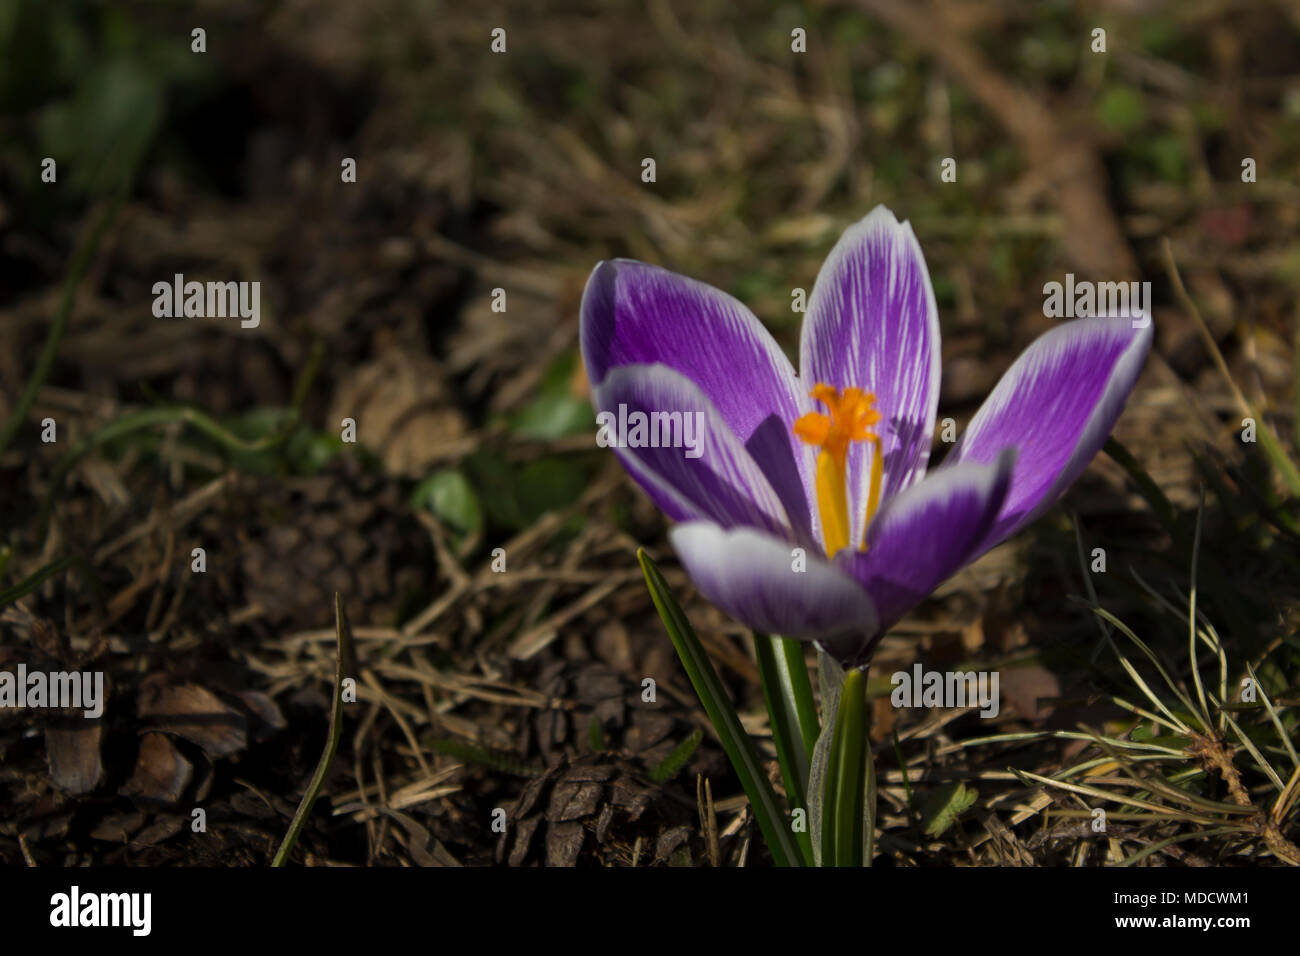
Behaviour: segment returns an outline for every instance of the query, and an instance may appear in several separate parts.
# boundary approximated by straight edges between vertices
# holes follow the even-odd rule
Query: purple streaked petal
[[[869,525],[866,552],[841,552],[834,561],[866,589],[876,605],[882,628],[888,628],[932,592],[934,588],[968,562],[992,526],[1007,495],[1016,454],[1007,448],[992,466],[972,463],[942,466],[887,502]]]
[[[682,563],[701,594],[742,623],[757,630],[803,640],[832,641],[850,635],[862,635],[851,643],[856,646],[877,630],[877,616],[870,598],[854,580],[812,552],[805,553],[805,571],[796,571],[792,544],[751,529],[726,530],[711,523],[695,522],[676,526],[668,535]]]
[[[884,457],[882,499],[902,490],[924,474],[929,456],[940,385],[940,333],[936,306],[925,260],[909,223],[900,224],[887,208],[880,206],[843,233],[820,270],[811,296],[801,338],[801,379],[809,388],[820,382],[840,388],[856,387],[875,393],[882,420],[877,427]],[[852,542],[861,542],[869,487],[871,451],[866,443],[851,447],[847,466]]]
[[[766,474],[798,528],[808,528],[817,521],[810,503],[814,495],[815,454],[792,436],[793,422],[811,406],[790,362],[765,327],[740,301],[709,285],[632,259],[599,262],[588,280],[581,306],[581,349],[593,389],[603,383],[612,370],[630,365],[665,364],[696,384]]]
[[[593,401],[599,412],[613,415],[615,439],[638,443],[641,447],[623,447],[617,451],[632,475],[670,516],[678,520],[706,519],[727,528],[752,525],[784,538],[794,537],[785,508],[767,478],[700,387],[672,368],[662,365],[632,365],[613,369],[593,392]],[[639,437],[631,430],[637,415],[656,426]],[[665,438],[660,422],[675,421],[675,429]],[[660,447],[646,447],[657,433]]]
[[[999,515],[978,551],[987,550],[1042,514],[1076,480],[1110,434],[1139,375],[1153,338],[1153,324],[1148,314],[1137,318],[1086,318],[1070,321],[1043,334],[1015,361],[976,414],[949,458],[954,462],[992,462],[1004,447],[1016,447],[1019,453],[1010,488]]]

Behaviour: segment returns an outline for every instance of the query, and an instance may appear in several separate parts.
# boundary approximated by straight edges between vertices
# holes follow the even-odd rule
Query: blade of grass
[[[1195,611],[1195,618],[1199,624],[1196,633],[1202,643],[1215,654],[1219,664],[1220,688],[1220,699],[1226,699],[1228,666],[1226,655],[1217,631],[1198,607]],[[1130,574],[1143,590],[1155,601],[1171,614],[1188,623],[1193,619],[1190,615],[1167,599],[1157,590],[1148,583],[1135,568],[1130,568]],[[1220,713],[1219,727],[1221,733],[1227,730]]]
[[[1247,662],[1247,672],[1257,689],[1263,704],[1279,737],[1286,749],[1294,768],[1300,769],[1300,758],[1269,697],[1253,667]]]
[[[25,420],[49,374],[70,320],[75,290],[94,257],[104,234],[115,219],[125,197],[125,187],[104,204],[94,224],[77,247],[61,290],[57,310],[36,365],[23,391],[0,430],[0,454],[6,449]]]
[[[1200,797],[1189,791],[1177,788],[1164,779],[1140,775],[1134,771],[1133,767],[1136,762],[1094,735],[1094,741],[1103,752],[1132,783],[1132,785],[1146,790],[1152,795],[1160,794],[1173,801],[1182,803],[1191,808],[1203,810],[1209,812],[1239,812],[1240,806],[1236,804],[1229,804]]]
[[[1199,719],[1194,707],[1181,688],[1174,682],[1172,677],[1149,646],[1136,635],[1126,624],[1104,608],[1096,607],[1093,611],[1112,624],[1140,649],[1152,664],[1188,714]],[[1121,664],[1134,682],[1152,702],[1184,732],[1189,732],[1190,728],[1177,719],[1160,698],[1156,696],[1141,678],[1134,667],[1112,642],[1115,653],[1119,656]],[[1203,731],[1210,732],[1209,726],[1202,726]]]
[[[1259,443],[1287,485],[1293,495],[1300,495],[1300,470],[1287,454],[1273,430],[1246,398],[1234,380],[1217,343],[1184,285],[1173,256],[1169,241],[1167,237],[1163,241],[1163,251],[1170,280],[1177,297],[1196,325],[1211,357],[1229,388],[1243,416],[1254,419]]]
[[[1127,796],[1121,793],[1093,786],[1075,784],[1011,767],[1011,771],[1024,780],[1082,795],[1089,796],[1147,810],[1161,817],[1168,817],[1210,825],[1220,822],[1213,817],[1196,814],[1185,810]]]
[[[1197,576],[1205,498],[1204,488],[1202,486],[1200,502],[1197,512],[1192,546],[1188,622],[1189,661],[1198,701],[1201,707],[1200,715],[1207,730],[1213,723],[1199,669],[1197,641],[1197,612],[1196,608],[1197,588]]]
[[[741,782],[774,861],[779,866],[796,866],[802,864],[802,853],[790,829],[751,740],[745,731],[705,650],[654,562],[642,548],[637,553],[653,601],[696,692]]]
[[[47,580],[71,568],[75,568],[84,576],[93,581],[89,565],[79,556],[73,555],[60,558],[41,568],[19,583],[0,592],[0,610],[32,592]]]
[[[939,754],[952,749],[1044,739],[1073,740],[1091,741],[1097,739],[1097,735],[1073,731],[1052,730],[1048,731],[1013,732],[955,742],[947,747],[940,749]],[[1156,744],[1124,740],[1113,737],[1104,736],[1099,739],[1106,740],[1115,746],[1123,747],[1127,749],[1147,751],[1154,755],[1186,760],[1186,751]]]
[[[1289,814],[1296,800],[1300,795],[1300,766],[1297,766],[1289,779],[1286,787],[1274,803],[1271,813],[1273,821],[1280,825]]]
[[[335,593],[337,657],[333,702],[327,734],[326,745],[314,774],[271,866],[280,867],[284,866],[297,842],[307,819],[324,783],[336,755],[342,732],[343,682],[347,674],[356,672],[355,657],[351,631],[340,595]]]
[[[1259,767],[1273,782],[1279,793],[1284,791],[1285,785],[1276,771],[1259,750],[1249,736],[1245,734],[1235,719],[1224,711],[1225,717],[1228,724],[1241,742],[1243,746]]]
[[[1121,466],[1137,486],[1139,491],[1147,501],[1166,530],[1173,534],[1177,534],[1177,522],[1175,509],[1163,491],[1132,454],[1119,442],[1111,436],[1102,447],[1105,453]]]
[[[1134,865],[1149,856],[1177,843],[1195,839],[1209,839],[1213,837],[1235,833],[1241,833],[1242,828],[1238,826],[1225,826],[1208,829],[1197,830],[1167,838],[1151,845],[1109,866],[1116,867],[1126,867]]]

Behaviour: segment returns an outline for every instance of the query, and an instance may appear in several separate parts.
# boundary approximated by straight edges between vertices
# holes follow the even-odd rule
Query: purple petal
[[[801,346],[801,379],[809,388],[820,382],[842,389],[853,386],[875,393],[882,420],[877,427],[885,460],[881,498],[897,493],[924,474],[929,457],[940,384],[940,334],[937,311],[925,260],[909,223],[900,224],[887,208],[880,206],[844,233],[831,252],[817,277],[803,328]],[[871,450],[864,442],[851,447],[847,466],[853,542],[861,542],[869,487]]]
[[[616,450],[631,474],[648,491],[661,509],[678,521],[704,519],[725,527],[754,526],[788,539],[793,536],[787,512],[768,480],[700,387],[675,370],[663,365],[633,365],[613,369],[593,392],[593,402],[600,413],[611,415],[613,439],[629,444]],[[641,435],[634,430],[638,420],[644,423]]]
[[[602,384],[613,369],[630,365],[664,364],[698,385],[732,432],[748,449],[778,493],[797,528],[808,528],[814,520],[810,503],[814,491],[815,457],[812,450],[792,437],[793,422],[812,406],[785,355],[765,328],[742,303],[712,286],[632,259],[599,262],[588,280],[581,307],[581,347],[592,388]]]
[[[854,647],[878,630],[876,610],[864,591],[854,580],[812,552],[805,552],[806,571],[796,571],[792,544],[751,529],[726,530],[713,524],[698,522],[675,526],[669,537],[693,583],[706,598],[742,623],[757,630],[803,640],[833,641],[855,634]]]
[[[842,552],[835,561],[865,587],[876,605],[882,629],[889,627],[931,593],[935,587],[962,567],[971,557],[992,526],[1007,495],[1016,454],[1008,448],[992,466],[972,463],[942,466],[886,503],[869,526],[866,552]]]
[[[992,462],[1005,447],[1016,447],[1019,453],[1006,500],[996,521],[979,550],[986,550],[1045,512],[1077,478],[1108,437],[1138,377],[1153,339],[1153,326],[1149,316],[1114,318],[1086,318],[1070,321],[1043,334],[1016,360],[978,411],[950,457],[950,461]]]

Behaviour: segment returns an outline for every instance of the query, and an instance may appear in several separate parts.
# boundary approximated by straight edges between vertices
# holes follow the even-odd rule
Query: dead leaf
[[[379,454],[388,473],[414,478],[424,477],[430,465],[446,457],[466,435],[468,428],[465,418],[452,401],[443,369],[431,358],[402,348],[392,348],[359,367],[341,382],[332,401],[329,420],[335,428],[345,417],[356,420],[358,441]]]
[[[179,801],[185,789],[193,778],[193,765],[178,751],[167,734],[151,732],[142,737],[135,767],[131,777],[121,789],[120,793],[135,801],[146,804],[173,804]]]
[[[1036,723],[1048,720],[1054,709],[1054,704],[1038,702],[1044,698],[1055,698],[1060,696],[1060,684],[1054,673],[1039,665],[1033,664],[1028,666],[1004,667],[1000,670],[1000,693],[1023,719]]]
[[[142,718],[151,719],[154,729],[182,737],[196,744],[212,757],[229,756],[247,747],[246,718],[205,688],[194,684],[161,684],[147,681],[141,685],[137,709]]]

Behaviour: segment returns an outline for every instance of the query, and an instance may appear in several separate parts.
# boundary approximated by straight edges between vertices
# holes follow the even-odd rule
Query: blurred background
[[[913,224],[931,271],[943,332],[942,416],[964,424],[1021,348],[1057,321],[1042,314],[1047,281],[1146,279],[1154,285],[1156,348],[1115,435],[1134,461],[1101,455],[1060,509],[947,584],[883,644],[872,692],[881,697],[895,666],[978,663],[1003,669],[1003,731],[1117,720],[1095,697],[1110,675],[1080,577],[1078,543],[1108,551],[1101,602],[1149,638],[1186,642],[1124,569],[1187,586],[1188,538],[1205,487],[1202,552],[1216,562],[1203,604],[1284,696],[1296,687],[1296,523],[1274,458],[1240,439],[1243,401],[1292,447],[1300,250],[1300,8],[1283,0],[692,2],[124,2],[0,0],[0,642],[0,664],[105,670],[111,693],[102,721],[0,712],[0,861],[17,863],[265,864],[276,849],[324,743],[334,661],[334,593],[340,594],[356,635],[358,704],[348,710],[342,750],[294,860],[385,865],[763,863],[741,793],[655,618],[633,554],[642,543],[662,561],[757,735],[765,728],[746,634],[692,594],[665,546],[665,522],[593,439],[594,422],[576,348],[578,299],[596,260],[629,255],[708,281],[745,301],[793,354],[802,317],[790,307],[842,230],[882,202]],[[903,803],[889,810],[882,853],[895,864],[1061,862],[1075,852],[1016,815],[1026,792],[1008,762],[1050,773],[1079,752],[1059,740],[992,755],[952,746],[991,729],[971,716],[897,712],[882,704],[874,732],[921,797],[965,779],[981,798],[922,831]],[[153,285],[185,280],[260,282],[261,320],[155,317]],[[696,775],[709,777],[716,806],[701,825]],[[1204,333],[1170,281],[1174,262],[1204,322]],[[508,809],[509,833],[490,829],[495,807]],[[207,808],[208,831],[191,832],[194,806]]]

